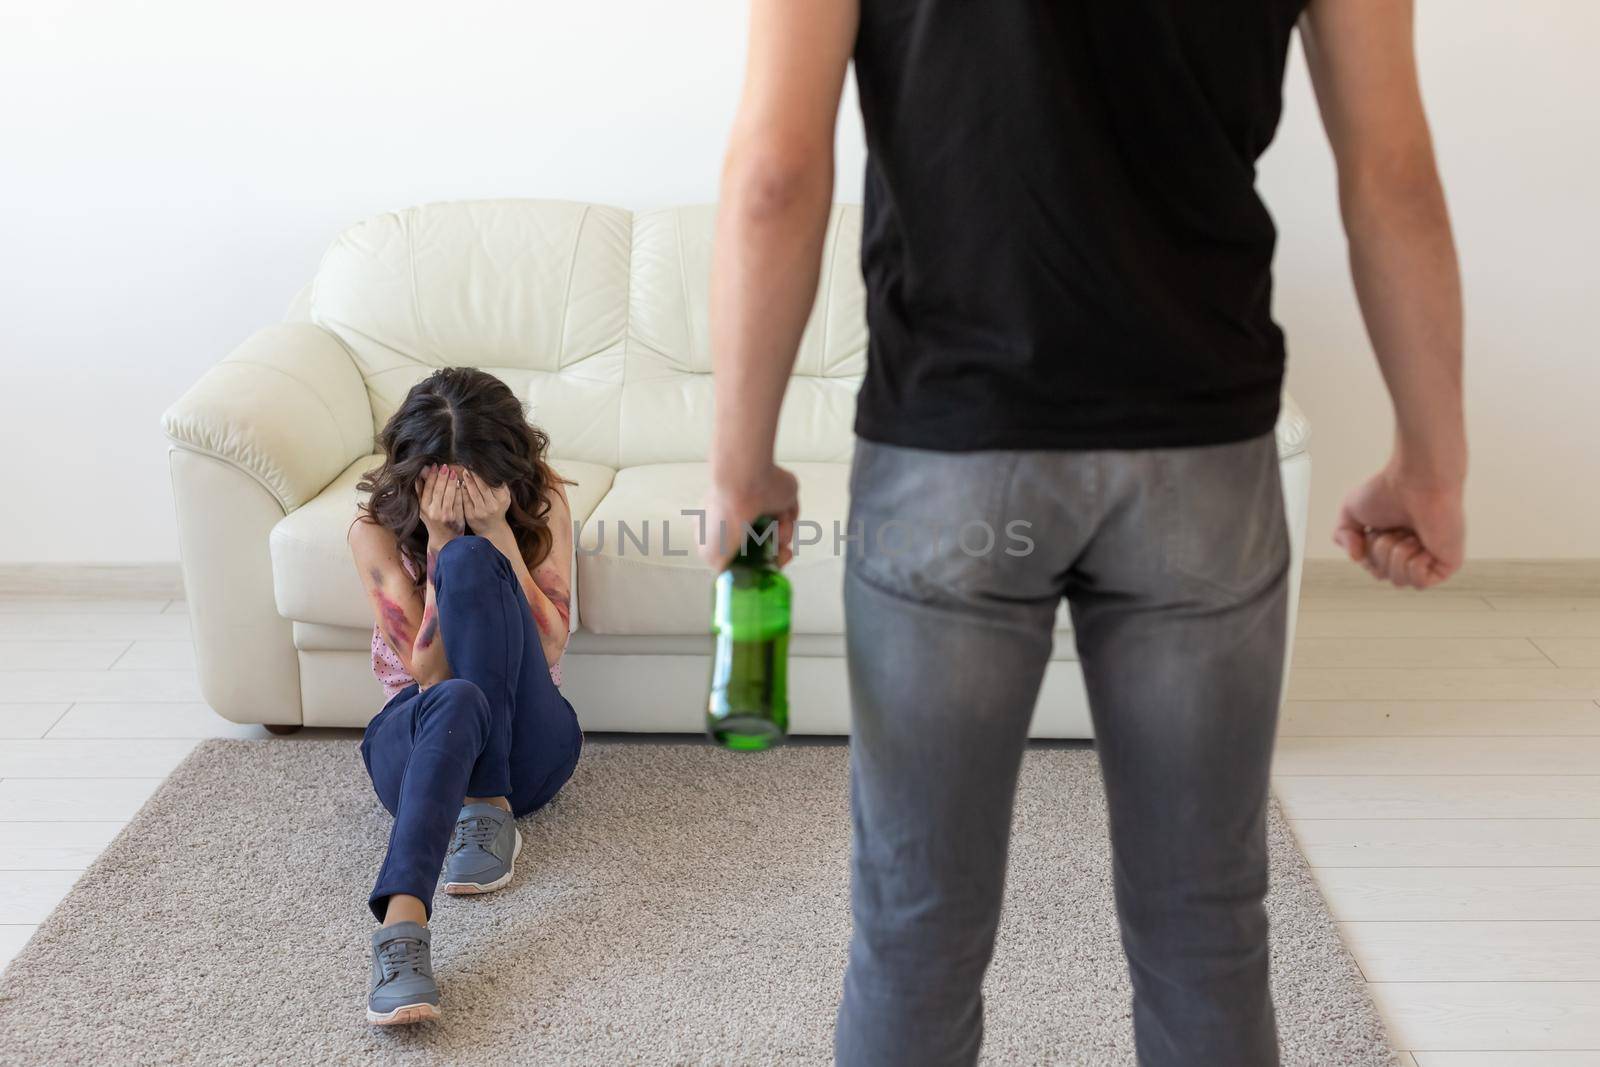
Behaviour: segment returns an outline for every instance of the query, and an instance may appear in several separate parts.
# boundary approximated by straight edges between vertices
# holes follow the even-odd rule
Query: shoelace
[[[403,974],[410,973],[420,973],[423,960],[424,944],[420,939],[400,937],[383,943],[379,951],[379,958],[383,968],[383,980],[380,985],[386,984]]]
[[[486,851],[498,835],[499,825],[489,817],[479,816],[461,820],[456,824],[450,848],[451,855],[470,845],[474,845]]]

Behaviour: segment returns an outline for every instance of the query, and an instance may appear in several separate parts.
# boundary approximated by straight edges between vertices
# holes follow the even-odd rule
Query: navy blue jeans
[[[439,553],[434,576],[440,632],[453,678],[421,690],[414,684],[395,695],[368,725],[362,743],[363,758],[379,799],[395,818],[387,855],[368,903],[381,922],[391,895],[404,893],[420,899],[429,907],[464,797],[507,797],[519,818],[550,801],[574,772],[583,740],[574,711],[553,682],[529,606],[509,562],[490,541],[471,535],[449,541]]]

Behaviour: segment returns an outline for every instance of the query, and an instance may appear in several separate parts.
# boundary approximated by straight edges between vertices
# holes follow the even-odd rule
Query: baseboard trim
[[[118,598],[183,599],[184,595],[180,564],[170,563],[107,564],[89,563],[18,563],[0,564],[0,597],[42,597],[97,599]]]
[[[1441,588],[1463,593],[1507,595],[1570,596],[1600,596],[1600,559],[1493,559],[1471,560]],[[1328,593],[1373,588],[1376,584],[1365,571],[1345,560],[1320,558],[1305,560],[1302,584],[1303,591]]]

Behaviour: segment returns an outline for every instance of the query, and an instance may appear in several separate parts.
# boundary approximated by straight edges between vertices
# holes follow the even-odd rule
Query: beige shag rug
[[[446,1008],[440,1024],[395,1032],[368,1028],[363,1015],[371,920],[364,900],[391,824],[371,793],[354,740],[211,741],[198,748],[89,871],[0,979],[0,1063],[257,1064],[826,1064],[847,942],[847,752],[841,744],[799,745],[763,755],[730,755],[702,745],[591,741],[576,775],[556,803],[522,823],[526,846],[512,885],[491,897],[438,899],[433,957]],[[1033,748],[1025,761],[1004,925],[988,985],[987,1064],[1132,1064],[1129,993],[1110,895],[1104,808],[1093,754],[1085,746]],[[1275,810],[1271,827],[1273,971],[1286,1064],[1359,1067],[1394,1063],[1381,1025],[1303,860]]]

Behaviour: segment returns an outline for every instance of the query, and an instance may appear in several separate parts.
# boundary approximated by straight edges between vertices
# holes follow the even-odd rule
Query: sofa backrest
[[[327,251],[310,288],[309,316],[348,347],[367,385],[376,432],[414,384],[439,366],[472,365],[494,372],[528,402],[530,417],[552,435],[552,456],[618,467],[705,459],[709,446],[711,399],[708,297],[714,206],[694,206],[635,213],[601,205],[542,200],[497,200],[436,204],[378,216],[344,230]],[[858,264],[860,208],[841,204],[830,215],[818,291],[780,423],[776,456],[786,462],[849,460],[856,389],[866,364],[865,297]]]

